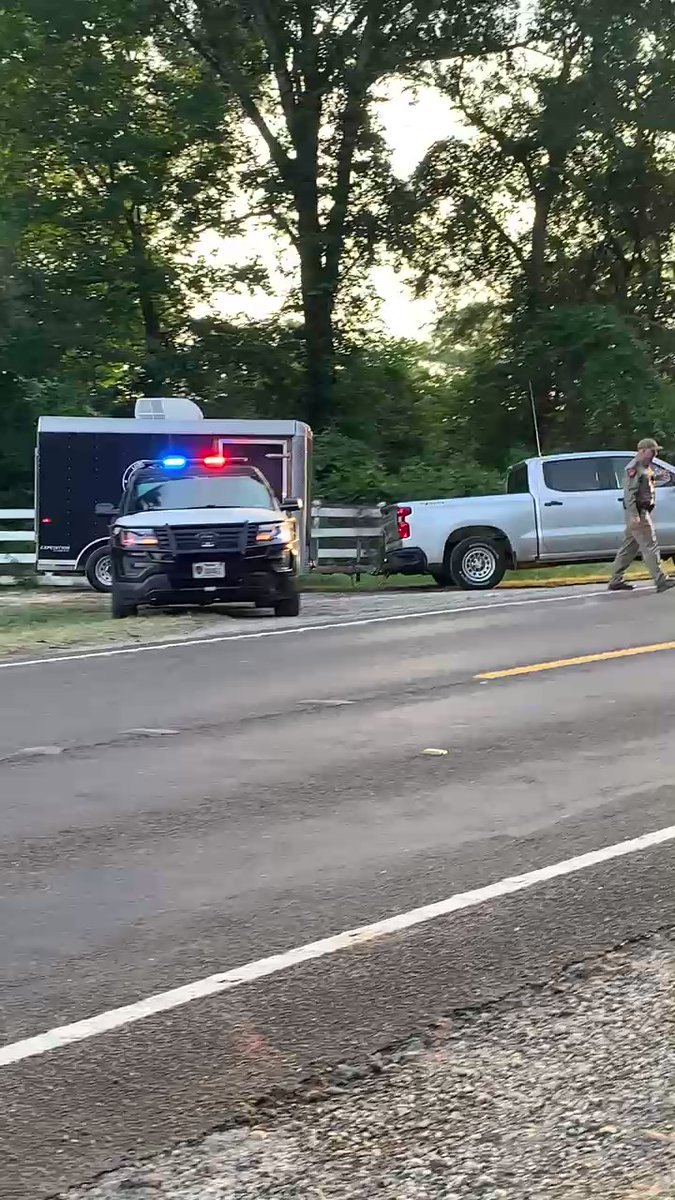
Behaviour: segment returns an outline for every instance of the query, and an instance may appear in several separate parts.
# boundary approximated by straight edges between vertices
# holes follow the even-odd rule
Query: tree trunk
[[[322,285],[322,281],[305,285],[305,273],[302,269],[303,283],[303,308],[307,377],[307,389],[305,411],[308,422],[316,431],[324,428],[330,423],[333,414],[334,358],[333,314],[333,298]]]
[[[320,222],[316,176],[313,170],[307,170],[297,183],[295,189],[295,199],[298,216],[297,250],[299,255],[306,358],[306,381],[305,416],[312,427],[318,431],[330,424],[333,415],[332,396],[334,380],[334,345],[333,318],[336,290],[326,268],[324,238]]]
[[[145,347],[145,360],[142,370],[141,387],[144,395],[155,395],[162,390],[165,380],[165,370],[163,360],[166,347],[166,336],[162,328],[161,318],[154,292],[153,281],[153,270],[145,240],[140,213],[137,207],[127,213],[127,226],[128,226],[135,287],[143,324]]]
[[[548,231],[548,223],[552,197],[548,188],[543,188],[538,190],[535,196],[535,204],[530,243],[530,253],[527,268],[527,299],[528,307],[533,310],[540,306],[545,286],[546,255]]]

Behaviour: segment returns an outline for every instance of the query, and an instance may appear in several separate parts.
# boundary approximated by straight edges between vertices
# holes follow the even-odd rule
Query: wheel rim
[[[462,573],[467,580],[472,583],[486,583],[495,572],[497,567],[497,559],[493,550],[489,546],[480,545],[471,547],[464,555],[462,559]]]
[[[94,573],[98,582],[105,587],[110,588],[112,584],[111,563],[109,555],[104,555],[99,558],[95,564]]]

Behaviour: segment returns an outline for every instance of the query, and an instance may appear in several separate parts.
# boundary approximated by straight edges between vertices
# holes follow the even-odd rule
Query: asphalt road
[[[624,597],[576,591],[433,601],[448,611],[406,616],[399,602],[375,614],[324,611],[316,627],[278,632],[269,622],[237,626],[232,640],[0,669],[0,1039],[5,1045],[305,943],[673,824],[675,811],[675,650],[607,659],[503,678],[477,679],[482,673],[675,640],[675,598],[642,589]],[[274,1089],[292,1087],[312,1069],[359,1060],[456,1008],[488,1002],[527,982],[549,979],[561,966],[675,923],[672,841],[398,933],[3,1068],[0,1107],[0,1197],[35,1200],[86,1179],[132,1154],[145,1154],[216,1126]]]

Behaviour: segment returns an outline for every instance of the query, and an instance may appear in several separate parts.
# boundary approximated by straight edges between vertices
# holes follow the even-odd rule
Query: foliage
[[[581,4],[545,3],[539,8],[528,51],[496,55],[477,70],[458,60],[438,66],[434,76],[462,123],[455,134],[430,148],[409,186],[397,189],[395,243],[417,269],[420,288],[437,287],[452,301],[463,295],[482,299],[442,322],[436,348],[447,361],[450,347],[457,366],[458,418],[478,447],[482,461],[501,464],[512,445],[525,443],[534,451],[531,398],[535,401],[545,451],[630,443],[639,432],[673,430],[675,363],[675,275],[675,152],[672,141],[674,20],[659,3],[607,5],[601,0]],[[457,340],[465,351],[457,357]]]
[[[305,415],[318,429],[330,424],[335,414],[335,307],[351,271],[372,264],[382,239],[390,180],[389,155],[372,115],[372,100],[377,84],[393,74],[451,54],[478,56],[508,40],[512,22],[512,6],[490,0],[333,0],[205,0],[195,6],[190,0],[159,0],[156,34],[166,55],[191,49],[210,68],[228,96],[235,96],[254,134],[250,166],[241,179],[246,189],[257,196],[277,233],[289,241],[298,258],[298,286],[306,351]]]
[[[343,503],[374,503],[399,501],[409,499],[427,499],[497,493],[503,490],[504,477],[502,471],[484,467],[472,460],[458,455],[452,456],[446,461],[421,458],[409,460],[387,471],[380,456],[362,442],[335,431],[318,435],[315,454],[315,495],[324,502]]]
[[[42,374],[62,368],[79,376],[80,386],[104,403],[125,389],[153,391],[164,388],[195,297],[212,283],[195,262],[190,249],[200,229],[211,224],[223,208],[225,187],[238,137],[222,138],[226,116],[222,95],[206,71],[193,64],[159,62],[142,29],[117,27],[113,41],[104,25],[85,22],[75,14],[45,9],[39,0],[8,0],[0,16],[0,144],[0,222],[12,247],[9,277],[14,295],[17,376],[28,362]]]
[[[543,453],[632,445],[647,429],[666,441],[675,429],[675,386],[660,375],[647,348],[628,322],[611,306],[560,305],[532,314],[520,313],[507,322],[485,322],[482,335],[476,331],[459,364],[455,326],[447,320],[439,335],[440,352],[449,342],[455,363],[453,406],[455,430],[462,429],[469,444],[475,446],[482,462],[500,468],[524,455],[537,453],[531,406],[534,396]]]
[[[447,370],[422,358],[423,348],[407,341],[373,341],[344,349],[338,361],[336,393],[341,415],[339,426],[320,434],[316,440],[315,469],[317,494],[324,500],[351,502],[389,500],[414,495],[420,499],[501,490],[500,472],[483,468],[476,462],[472,443],[458,417],[456,383]]]
[[[675,9],[659,0],[541,0],[515,46],[516,6],[487,0],[73,0],[3,0],[0,17],[0,494],[29,499],[34,421],[40,412],[123,413],[140,392],[195,393],[211,416],[308,417],[316,429],[316,481],[324,499],[354,501],[496,490],[506,462],[535,450],[531,406],[534,399],[545,451],[628,444],[647,432],[668,440],[675,429],[675,66]],[[262,228],[296,256],[289,303],[277,319],[247,324],[215,316],[217,293],[266,283],[259,264],[206,267],[193,248],[205,230],[225,236]],[[375,104],[392,75],[439,89],[454,111],[454,122],[407,182],[392,178],[391,156],[375,117]],[[419,287],[440,297],[444,315],[430,346],[386,338],[371,319],[369,267],[393,251],[417,276]]]

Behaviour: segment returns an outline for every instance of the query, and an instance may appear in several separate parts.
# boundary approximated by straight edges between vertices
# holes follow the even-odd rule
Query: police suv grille
[[[160,548],[174,551],[178,553],[213,552],[239,553],[244,549],[256,547],[257,526],[246,527],[243,523],[223,526],[179,526],[158,530]]]

